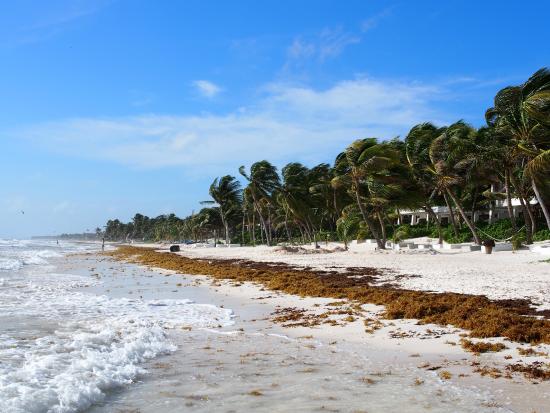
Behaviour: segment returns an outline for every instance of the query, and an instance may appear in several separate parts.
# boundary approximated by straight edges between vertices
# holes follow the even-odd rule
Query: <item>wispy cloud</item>
[[[309,58],[315,55],[317,49],[315,44],[308,42],[303,39],[298,37],[293,40],[292,44],[288,47],[287,52],[288,56],[293,59]]]
[[[287,49],[287,55],[289,59],[294,60],[315,58],[321,61],[336,57],[342,53],[347,46],[360,42],[360,37],[345,31],[340,27],[334,28],[326,28],[314,36],[303,37],[305,36],[299,36],[295,38],[292,43]]]
[[[143,107],[149,105],[154,102],[155,99],[154,99],[153,95],[139,90],[134,89],[129,91],[130,99],[130,104],[135,107]]]
[[[364,20],[361,24],[361,30],[363,33],[371,30],[375,28],[379,25],[380,21],[389,16],[392,12],[394,8],[392,7],[388,7],[380,12]]]
[[[201,95],[208,98],[212,98],[219,94],[223,89],[211,81],[205,80],[195,80],[192,84]]]
[[[360,37],[351,34],[344,31],[340,28],[333,29],[324,29],[320,35],[320,40],[318,48],[318,52],[320,60],[324,60],[328,58],[336,57],[348,46],[360,42]]]
[[[327,154],[334,155],[355,138],[369,136],[387,138],[406,133],[413,124],[423,121],[445,122],[452,118],[437,108],[442,93],[437,85],[423,85],[398,81],[388,81],[364,78],[338,82],[328,89],[319,90],[309,87],[276,83],[268,86],[264,96],[253,105],[220,115],[149,115],[113,118],[76,118],[34,125],[14,132],[13,136],[32,140],[35,144],[72,157],[81,157],[146,168],[177,166],[187,167],[189,171],[208,168],[210,172],[234,169],[238,165],[266,158],[280,163],[293,159],[314,162],[326,159]]]
[[[0,47],[13,47],[40,42],[51,38],[61,33],[71,26],[74,22],[98,12],[114,0],[93,0],[85,2],[81,1],[66,2],[62,2],[56,8],[48,3],[44,10],[40,11],[41,5],[37,5],[40,17],[33,20],[25,21],[9,30],[0,39]],[[17,16],[12,16],[12,22],[18,22]]]

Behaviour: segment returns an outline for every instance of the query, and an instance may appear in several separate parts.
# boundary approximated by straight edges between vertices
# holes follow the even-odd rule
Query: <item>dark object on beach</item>
[[[170,252],[179,252],[180,250],[180,246],[178,245],[173,245],[171,246],[170,247]]]
[[[495,246],[495,241],[491,239],[487,239],[483,241],[483,245],[485,248],[485,253],[487,254],[491,254],[493,249]]]

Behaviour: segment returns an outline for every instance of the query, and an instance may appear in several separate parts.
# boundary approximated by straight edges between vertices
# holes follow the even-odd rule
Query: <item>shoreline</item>
[[[332,298],[304,297],[271,291],[255,283],[239,280],[230,280],[192,274],[191,279],[201,279],[201,283],[209,284],[208,288],[227,296],[238,297],[238,306],[245,307],[254,301],[275,310],[265,322],[274,324],[286,335],[295,339],[302,337],[314,337],[327,343],[340,342],[361,348],[365,346],[371,351],[375,349],[380,359],[386,358],[389,365],[410,364],[412,359],[419,371],[432,372],[439,380],[448,381],[460,386],[484,388],[488,391],[505,394],[506,402],[517,411],[542,411],[550,396],[550,382],[526,378],[521,373],[510,371],[506,366],[522,363],[531,364],[535,362],[548,363],[550,346],[543,344],[533,347],[523,344],[512,343],[501,338],[489,339],[472,339],[473,343],[483,342],[500,343],[508,348],[501,351],[477,354],[465,351],[460,345],[460,339],[470,339],[464,336],[468,331],[448,326],[444,327],[432,324],[419,325],[416,320],[402,319],[390,320],[382,318],[383,307],[364,303],[359,310],[348,303],[334,303],[342,300]],[[213,251],[190,252],[186,249],[177,255],[196,256],[203,252],[205,259],[212,259]],[[182,275],[177,271],[170,271],[171,276]],[[536,354],[527,354],[531,347]],[[296,325],[284,327],[285,322]],[[158,266],[150,266],[153,270],[158,271]],[[315,259],[309,255],[310,262]],[[317,323],[321,316],[323,322]]]

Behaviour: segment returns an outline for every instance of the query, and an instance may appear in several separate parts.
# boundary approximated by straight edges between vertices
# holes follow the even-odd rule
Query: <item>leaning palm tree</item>
[[[540,185],[547,185],[550,172],[550,72],[549,68],[543,68],[532,75],[526,82],[519,86],[506,87],[497,93],[494,100],[494,107],[488,109],[485,116],[488,124],[511,141],[520,158],[522,158],[527,162],[520,162],[523,166],[525,177],[529,180],[535,196],[543,212],[548,227],[550,230],[550,212],[539,188]]]
[[[271,224],[269,221],[269,211],[267,207],[267,218],[266,215],[266,206],[270,205],[273,192],[280,186],[280,179],[277,173],[277,168],[266,160],[262,160],[253,164],[250,168],[250,173],[247,173],[244,166],[239,167],[239,172],[248,182],[247,188],[253,200],[254,207],[259,217],[266,239],[267,245],[271,245],[272,236],[271,235]]]
[[[431,162],[429,154],[430,146],[434,140],[442,134],[445,128],[439,128],[430,123],[423,123],[414,126],[405,138],[405,146],[406,160],[410,168],[412,177],[424,199],[422,207],[426,212],[430,219],[434,221],[438,230],[439,242],[441,245],[443,238],[441,221],[433,210],[434,203],[434,199],[437,194],[435,176],[431,171]],[[456,234],[459,232],[451,210],[449,207],[451,223]]]
[[[282,168],[282,182],[277,191],[277,202],[281,208],[285,230],[290,241],[290,237],[289,221],[295,222],[302,232],[308,234],[309,238],[313,238],[314,231],[311,220],[312,210],[311,200],[309,196],[309,180],[308,178],[309,172],[308,168],[299,163],[294,162],[288,164]]]
[[[217,209],[219,213],[222,224],[224,228],[226,245],[230,243],[229,219],[231,214],[239,211],[242,198],[242,193],[239,181],[234,177],[230,175],[226,175],[215,179],[210,186],[209,193],[213,200],[214,201],[203,201],[202,204],[217,204]]]
[[[344,242],[344,247],[347,252],[348,249],[348,244],[352,237],[357,234],[360,226],[360,217],[356,209],[355,205],[352,204],[342,210],[342,215],[337,221],[337,233],[340,240]]]
[[[472,143],[472,138],[476,131],[464,122],[459,121],[445,129],[441,135],[430,144],[429,153],[431,164],[429,170],[434,176],[436,188],[440,193],[449,197],[457,208],[463,220],[471,231],[474,240],[477,244],[481,244],[481,240],[471,219],[467,215],[461,202],[455,191],[457,187],[459,188],[464,185],[465,181],[463,174],[464,170],[464,160],[471,151]]]
[[[335,187],[346,187],[354,197],[363,219],[369,230],[375,238],[379,249],[385,249],[385,243],[382,234],[382,228],[377,225],[375,220],[377,216],[373,218],[373,210],[368,205],[370,196],[368,182],[377,181],[379,177],[384,175],[389,167],[400,161],[397,152],[388,145],[379,143],[376,138],[358,139],[347,147],[345,151],[338,155],[335,162],[335,170],[336,176],[332,182]],[[381,221],[379,225],[384,225]]]

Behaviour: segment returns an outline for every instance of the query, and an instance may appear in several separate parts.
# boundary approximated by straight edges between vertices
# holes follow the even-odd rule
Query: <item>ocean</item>
[[[173,299],[147,300],[136,298],[116,298],[82,291],[82,288],[102,282],[92,276],[58,273],[50,262],[70,254],[94,251],[98,245],[62,242],[58,246],[55,241],[0,240],[0,412],[21,413],[46,412],[71,412],[82,411],[105,398],[112,390],[131,383],[146,371],[142,367],[144,362],[175,351],[177,347],[168,336],[167,331],[180,326],[199,327],[211,327],[232,324],[232,311],[209,305],[195,304],[186,299]]]

